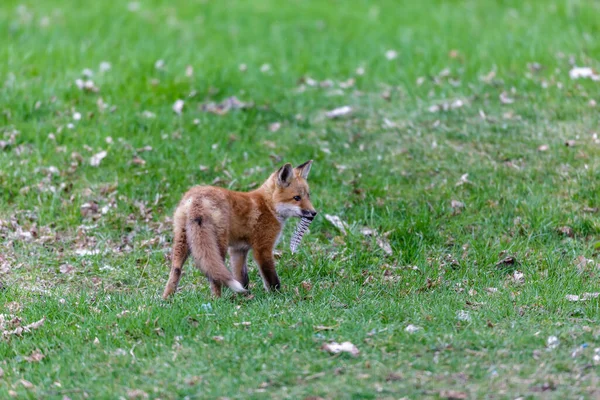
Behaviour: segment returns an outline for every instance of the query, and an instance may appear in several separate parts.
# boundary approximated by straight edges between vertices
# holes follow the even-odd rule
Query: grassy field
[[[283,398],[365,399],[432,398],[598,398],[600,353],[599,293],[600,269],[600,80],[570,78],[574,66],[600,69],[600,3],[592,0],[486,1],[169,1],[4,0],[0,6],[0,367],[0,398]],[[213,299],[203,275],[187,263],[180,290],[169,302],[159,299],[169,271],[172,213],[184,190],[195,184],[214,184],[238,190],[254,188],[284,162],[315,160],[309,181],[318,215],[296,256],[288,251],[290,225],[279,248],[278,271],[284,287],[280,294],[265,293],[254,265],[251,269],[251,296]],[[353,342],[360,354],[328,354],[323,344]],[[346,235],[324,217],[327,213],[347,223]],[[327,112],[343,106],[352,107],[350,114],[330,119]],[[174,111],[176,100],[184,100],[180,114]]]

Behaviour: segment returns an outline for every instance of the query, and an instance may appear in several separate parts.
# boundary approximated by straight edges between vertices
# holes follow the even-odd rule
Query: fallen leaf
[[[353,111],[352,107],[348,106],[342,106],[329,111],[325,113],[325,116],[332,119],[341,117],[346,116],[352,113]]]
[[[524,284],[525,280],[525,278],[523,272],[517,270],[516,269],[510,277],[510,280],[515,284],[519,285]]]
[[[586,300],[598,298],[600,295],[600,293],[599,292],[595,292],[589,293],[591,292],[586,292],[585,294],[584,292],[581,298],[581,301],[586,301]]]
[[[339,87],[342,89],[348,89],[354,86],[355,84],[355,80],[354,78],[350,78],[347,80],[338,82]]]
[[[190,386],[194,386],[202,382],[203,378],[202,376],[190,376],[192,377],[188,377],[185,379],[185,383]]]
[[[80,211],[81,215],[85,218],[94,216],[94,215],[98,214],[99,210],[99,207],[97,203],[93,201],[88,201],[90,202],[85,203],[80,207]]]
[[[15,301],[14,301],[7,303],[5,306],[7,310],[11,313],[16,313],[22,310],[22,308],[23,308],[21,304]],[[0,288],[1,290],[1,286]]]
[[[153,150],[153,147],[149,145],[147,145],[136,149],[136,152],[140,153],[145,152],[149,152]]]
[[[557,229],[559,233],[572,238],[574,237],[574,231],[571,227],[567,226],[562,226]]]
[[[63,274],[68,274],[74,271],[74,267],[72,265],[68,264],[64,264],[59,267],[59,271]]]
[[[456,99],[451,102],[445,102],[440,104],[436,104],[429,107],[428,110],[429,112],[434,113],[442,111],[447,111],[460,108],[464,106],[465,102],[460,99]]]
[[[323,350],[333,354],[337,354],[343,352],[351,354],[352,356],[356,356],[360,353],[358,349],[355,345],[348,341],[347,341],[340,344],[336,342],[322,344],[324,345],[320,348]]]
[[[131,389],[127,391],[127,395],[129,399],[145,399],[149,398],[149,395],[145,392],[143,390],[137,389]]]
[[[463,400],[468,398],[468,397],[467,393],[454,390],[442,390],[439,394],[440,398],[450,400]]]
[[[461,176],[455,185],[456,187],[461,186],[465,184],[471,184],[472,182],[468,180],[468,173],[466,173],[462,175]]]
[[[565,296],[567,300],[571,302],[586,301],[592,299],[598,298],[600,296],[600,292],[595,292],[591,293],[587,292],[580,295],[582,296],[576,295],[567,295]]]
[[[379,329],[375,329],[375,328],[368,332],[367,331],[367,336],[373,336],[386,331],[388,330],[387,328]]]
[[[386,377],[386,381],[388,382],[395,381],[399,381],[404,379],[404,378],[401,374],[395,373],[391,373]]]
[[[317,325],[312,328],[316,331],[330,331],[335,329],[336,327],[337,329],[337,325],[335,326],[331,326]]]
[[[376,230],[367,227],[363,227],[360,231],[364,236],[377,236],[378,234]]]
[[[509,96],[507,92],[502,92],[499,97],[502,104],[510,104],[514,103],[514,99],[510,97]]]
[[[165,63],[164,60],[160,59],[156,61],[154,65],[155,69],[159,69],[159,70],[164,68],[165,67]]]
[[[21,385],[27,389],[30,389],[34,387],[34,385],[30,382],[24,379],[21,379],[19,382]]]
[[[100,63],[99,67],[99,71],[102,73],[109,71],[112,68],[111,63],[104,61]]]
[[[75,254],[81,256],[93,255],[97,255],[100,254],[100,250],[96,249],[92,250],[84,249],[77,249],[76,251],[75,249]]]
[[[334,225],[343,235],[347,235],[347,229],[349,229],[349,227],[347,223],[341,220],[340,216],[325,214],[325,219]]]
[[[377,244],[386,254],[390,255],[394,254],[391,246],[388,240],[384,237],[380,236],[376,230],[367,227],[363,227],[362,229],[361,227],[361,232],[364,236],[371,237],[376,237],[376,240]]]
[[[576,267],[580,273],[584,271],[588,264],[593,264],[594,262],[593,260],[589,259],[582,255],[578,256],[575,262]]]
[[[571,79],[577,79],[588,78],[594,81],[600,81],[600,75],[595,72],[592,68],[586,67],[579,67],[575,66],[569,71],[569,75]]]
[[[458,311],[457,312],[457,319],[460,321],[471,321],[472,318],[469,312],[470,311],[460,310]]]
[[[540,71],[544,68],[541,64],[537,62],[532,62],[534,63],[528,63],[527,66],[528,67],[530,71],[535,73]]]
[[[276,122],[269,124],[269,130],[272,132],[276,132],[281,128],[282,124],[279,122]]]
[[[121,348],[119,348],[112,352],[113,355],[118,356],[124,356],[128,354],[126,350]]]
[[[179,115],[183,114],[182,113],[185,102],[183,100],[179,99],[175,101],[172,108],[175,113]]]
[[[466,207],[465,203],[462,202],[457,200],[451,200],[451,207],[456,210],[464,209]]]
[[[438,75],[439,78],[443,78],[448,77],[451,75],[451,71],[450,68],[447,67],[443,69]]]
[[[433,289],[434,289],[439,286],[442,282],[442,278],[440,275],[437,279],[433,280],[432,279],[428,277],[426,278],[426,282],[424,286],[419,288],[418,291],[421,292],[427,291]]]
[[[90,92],[94,92],[94,93],[99,91],[99,89],[94,83],[91,79],[84,80],[80,79],[76,79],[75,81],[75,85],[81,90]],[[81,114],[77,113],[79,118],[78,119],[74,118],[75,120],[81,119]]]
[[[103,159],[107,156],[107,152],[106,151],[102,151],[98,153],[91,157],[90,161],[90,165],[94,167],[98,167]]]
[[[558,347],[560,343],[558,338],[555,336],[549,336],[547,339],[546,345],[549,350],[553,350],[557,348]]]
[[[232,96],[225,99],[220,103],[210,102],[202,105],[201,108],[202,111],[213,113],[219,115],[223,115],[227,113],[231,110],[241,110],[251,108],[255,105],[250,102],[246,103],[241,101],[235,96]]]
[[[453,109],[455,109],[463,107],[466,104],[460,99],[456,99],[450,104],[450,108]]]
[[[5,330],[2,332],[2,336],[5,337],[13,335],[20,336],[24,333],[28,333],[42,326],[45,320],[45,317],[40,320],[31,324],[22,327],[20,326],[12,330]]]
[[[495,264],[496,267],[509,266],[518,264],[518,263],[517,259],[513,256],[508,256],[506,257]]]
[[[142,166],[146,164],[146,161],[138,156],[134,156],[131,162],[132,164]]]
[[[391,246],[388,240],[384,238],[380,237],[377,237],[376,241],[379,247],[388,255],[393,255],[393,251]]]
[[[34,350],[31,355],[26,357],[25,358],[26,361],[31,363],[34,362],[40,362],[45,356],[41,353],[39,349]]]
[[[486,83],[491,83],[494,79],[496,76],[496,71],[494,70],[492,70],[484,76],[482,76],[481,75],[480,80]]]
[[[398,55],[397,51],[393,50],[387,50],[385,54],[386,59],[391,60],[397,59]]]

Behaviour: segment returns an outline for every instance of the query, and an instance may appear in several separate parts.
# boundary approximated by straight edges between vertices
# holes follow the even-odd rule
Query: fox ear
[[[292,165],[288,163],[287,162],[284,166],[279,169],[277,174],[278,178],[277,182],[278,186],[283,187],[288,187],[290,184],[293,176]]]
[[[303,179],[307,179],[308,175],[310,171],[313,160],[309,160],[295,168],[298,173]]]

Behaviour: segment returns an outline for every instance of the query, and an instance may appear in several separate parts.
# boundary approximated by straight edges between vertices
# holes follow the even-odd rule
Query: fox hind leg
[[[222,284],[209,278],[208,280],[209,280],[211,292],[212,295],[217,298],[221,297],[222,288]]]
[[[184,227],[176,224],[174,231],[174,236],[172,252],[172,264],[168,282],[167,283],[162,296],[165,299],[175,292],[181,277],[182,272],[182,268],[189,255],[189,248]]]
[[[248,289],[249,285],[249,280],[247,266],[247,260],[248,250],[230,249],[229,252],[231,265],[235,279],[240,282],[245,289]]]

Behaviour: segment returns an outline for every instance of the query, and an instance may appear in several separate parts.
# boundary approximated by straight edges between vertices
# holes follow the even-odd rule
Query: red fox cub
[[[191,252],[196,266],[208,277],[213,296],[220,297],[222,285],[226,285],[235,292],[247,292],[249,281],[246,261],[249,250],[253,250],[253,255],[256,262],[266,290],[280,289],[280,281],[275,269],[273,249],[280,236],[286,220],[292,216],[312,220],[317,213],[311,203],[307,179],[312,163],[311,159],[295,168],[289,162],[272,174],[260,188],[250,192],[237,192],[218,187],[198,186],[191,188],[183,197],[174,214],[174,233],[171,272],[163,294],[165,299],[176,291],[181,275],[183,265]],[[227,269],[224,258],[229,250],[232,273]]]

